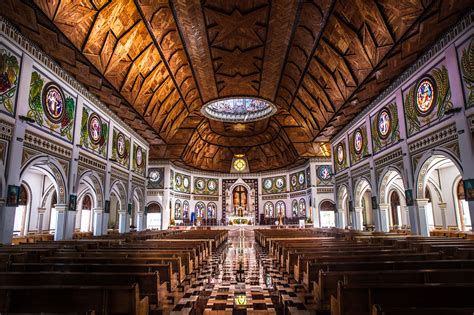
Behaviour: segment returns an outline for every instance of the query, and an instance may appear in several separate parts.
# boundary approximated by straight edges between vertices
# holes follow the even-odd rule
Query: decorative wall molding
[[[317,193],[334,193],[334,188],[332,187],[329,187],[325,188],[317,188]]]
[[[403,160],[403,154],[401,149],[399,149],[395,151],[378,158],[374,161],[375,169],[378,170],[382,169],[387,166],[398,162]]]
[[[300,192],[290,193],[290,198],[294,198],[304,196],[306,196],[306,191],[298,191]]]
[[[262,200],[266,201],[269,200],[277,200],[286,199],[288,198],[288,194],[275,194],[271,195],[266,195],[262,196]]]
[[[82,167],[87,168],[95,170],[100,173],[105,173],[106,167],[105,163],[99,161],[95,159],[89,157],[81,153],[80,152],[78,162],[79,166],[84,166]]]
[[[147,190],[147,196],[151,197],[156,196],[164,196],[164,192],[161,190]]]
[[[188,200],[191,200],[191,195],[185,194],[175,193],[171,193],[170,196],[176,198]]]
[[[126,182],[127,184],[128,182],[128,173],[125,172],[112,165],[111,170],[111,182],[113,182],[112,178],[113,179],[118,179]]]
[[[397,78],[372,102],[333,137],[333,140],[339,140],[342,135],[346,134],[348,130],[350,130],[356,125],[373,110],[381,104],[391,94],[402,86],[411,76],[415,74],[443,50],[463,32],[467,29],[471,27],[474,20],[474,10],[471,9],[466,15],[460,19],[456,25],[455,25],[442,36],[438,40],[435,44],[420,57],[406,70]]]
[[[219,197],[215,196],[211,196],[205,195],[206,196],[200,195],[195,195],[191,198],[194,200],[205,201],[219,201]]]
[[[411,154],[426,150],[457,139],[458,138],[457,129],[454,123],[442,129],[435,131],[424,137],[412,143],[409,143],[409,150]]]
[[[0,121],[0,138],[6,140],[11,141],[13,130],[14,125],[5,121],[1,120]]]
[[[39,135],[35,134],[30,131],[26,131],[24,138],[24,148],[30,148],[34,149],[42,153],[46,153],[68,160],[70,160],[72,156],[72,151],[70,148],[66,147],[62,144],[57,143],[49,139],[46,139]]]

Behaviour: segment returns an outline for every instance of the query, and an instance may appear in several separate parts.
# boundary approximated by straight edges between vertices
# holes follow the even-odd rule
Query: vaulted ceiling
[[[306,158],[329,155],[327,142],[429,47],[440,34],[454,24],[472,1],[446,0],[319,0],[307,1],[285,0],[80,0],[3,0],[2,13],[28,37],[34,41],[148,141],[151,146],[150,158],[169,159],[181,165],[207,170],[228,172],[234,154],[246,153],[252,171],[262,171],[301,163]],[[262,97],[273,102],[279,109],[274,116],[257,122],[237,124],[214,121],[204,117],[200,111],[203,104],[216,98],[241,95]]]

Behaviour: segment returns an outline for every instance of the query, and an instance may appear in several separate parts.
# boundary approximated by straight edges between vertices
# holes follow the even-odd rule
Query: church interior
[[[290,315],[474,315],[474,133],[474,0],[1,0],[0,5],[0,314],[141,315]]]

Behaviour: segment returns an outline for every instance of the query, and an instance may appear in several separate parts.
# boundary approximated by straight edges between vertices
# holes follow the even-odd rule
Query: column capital
[[[46,208],[42,207],[39,207],[37,208],[38,214],[44,214],[46,212]]]
[[[363,207],[354,207],[355,211],[358,212],[362,212],[363,211]]]
[[[379,204],[379,208],[382,209],[386,210],[387,208],[388,210],[389,204],[381,204],[383,203]]]
[[[98,212],[96,213],[100,212],[104,212],[104,209],[102,207],[99,207],[91,209],[94,211],[92,212]]]
[[[68,210],[68,206],[70,205],[67,204],[56,204],[55,207],[56,211],[59,212],[64,212]]]
[[[429,203],[429,199],[416,199],[416,204],[419,206],[425,206]]]
[[[446,209],[447,205],[447,203],[445,202],[442,202],[438,203],[438,206],[442,209]]]

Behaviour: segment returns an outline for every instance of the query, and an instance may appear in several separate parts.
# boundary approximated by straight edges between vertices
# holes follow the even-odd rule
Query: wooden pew
[[[0,312],[5,313],[24,313],[41,312],[48,313],[89,312],[94,309],[96,315],[107,314],[120,314],[143,315],[148,314],[148,298],[140,299],[139,294],[139,289],[137,284],[123,286],[85,286],[63,285],[44,285],[22,286],[0,286]]]

